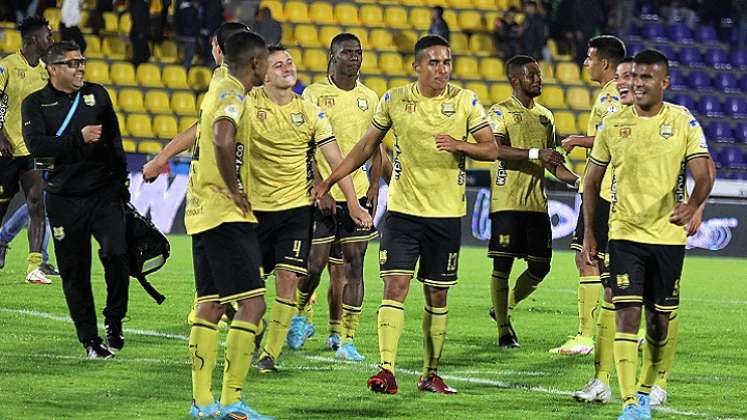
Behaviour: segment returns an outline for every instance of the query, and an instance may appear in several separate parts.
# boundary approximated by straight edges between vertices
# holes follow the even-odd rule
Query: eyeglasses
[[[54,62],[50,64],[57,65],[65,65],[69,68],[73,69],[77,69],[86,64],[86,58],[80,58],[78,59],[69,59],[69,60]]]

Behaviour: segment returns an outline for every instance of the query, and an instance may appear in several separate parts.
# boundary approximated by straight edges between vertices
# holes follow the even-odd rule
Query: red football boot
[[[418,382],[418,389],[421,391],[427,391],[436,393],[449,394],[456,394],[457,390],[445,384],[445,383],[441,377],[434,373],[431,373],[429,377],[425,379],[421,376]]]
[[[398,390],[395,378],[393,373],[385,369],[381,369],[378,373],[370,378],[367,383],[370,390],[374,392],[388,394],[396,394]]]

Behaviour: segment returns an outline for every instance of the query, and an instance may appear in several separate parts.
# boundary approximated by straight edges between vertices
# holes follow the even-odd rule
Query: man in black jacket
[[[122,320],[126,314],[129,282],[123,201],[128,201],[126,157],[123,149],[116,115],[107,91],[100,85],[84,82],[85,60],[75,42],[65,41],[53,44],[47,51],[44,60],[47,64],[50,80],[46,87],[28,96],[22,105],[23,137],[33,157],[38,160],[47,159],[51,165],[46,178],[46,204],[67,303],[80,340],[86,349],[88,358],[109,358],[123,347]],[[108,347],[103,345],[98,333],[91,284],[91,234],[100,244],[99,256],[104,267],[107,290],[107,300],[104,312]]]

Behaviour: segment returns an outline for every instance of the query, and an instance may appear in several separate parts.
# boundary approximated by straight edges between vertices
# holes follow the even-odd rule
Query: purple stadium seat
[[[721,121],[714,121],[707,125],[706,132],[706,136],[709,141],[724,142],[730,143],[734,142],[734,136],[731,128],[727,122]]]
[[[733,146],[723,148],[720,152],[719,157],[721,162],[724,167],[732,169],[736,169],[747,168],[747,162],[741,148]]]
[[[679,23],[674,23],[669,27],[668,32],[668,37],[672,42],[679,43],[691,43],[693,40],[692,34],[689,28],[685,24]]]
[[[627,55],[632,56],[633,56],[642,51],[646,49],[646,47],[644,44],[635,42],[631,42],[626,44]]]
[[[665,40],[666,38],[664,27],[662,23],[658,22],[650,21],[652,22],[644,22],[640,28],[639,33],[644,39],[653,40]]]
[[[710,43],[718,41],[717,33],[714,27],[709,25],[701,25],[697,27],[696,32],[695,38],[701,43]]]
[[[747,102],[742,98],[738,96],[730,96],[725,100],[723,109],[726,114],[731,117],[736,118],[747,118]]]
[[[700,98],[698,105],[698,111],[699,113],[708,117],[719,117],[723,116],[720,103],[718,97],[711,95],[705,95]]]
[[[680,93],[674,96],[673,95],[671,102],[688,108],[691,112],[695,110],[695,103],[692,97],[685,93]]]
[[[702,66],[703,62],[702,57],[700,52],[697,48],[693,47],[682,47],[679,52],[679,60],[682,65],[689,66]]]
[[[709,48],[706,52],[704,57],[707,65],[714,68],[721,69],[730,67],[730,65],[726,51],[722,49],[718,48]]]
[[[747,49],[733,49],[731,56],[731,64],[735,67],[743,70],[747,68]]]
[[[679,64],[679,60],[678,59],[677,54],[673,48],[668,44],[655,44],[651,47],[659,51],[666,56],[671,65],[675,66]]]
[[[670,68],[670,89],[676,90],[685,89],[687,88],[687,86],[685,78],[680,71],[676,68]]]
[[[747,144],[747,123],[743,122],[741,122],[736,125],[735,135],[735,139],[740,142]]]
[[[734,179],[738,180],[743,181],[747,180],[747,171],[740,171],[738,172],[732,172]]]
[[[704,71],[695,70],[690,72],[688,76],[689,82],[690,87],[695,90],[711,90],[711,85],[710,76]]]
[[[746,74],[744,75],[743,75],[739,82],[740,88],[743,91],[747,91],[747,74]]]
[[[722,73],[717,73],[714,79],[714,84],[717,89],[723,92],[728,93],[739,93],[740,91],[737,81],[736,76],[731,72],[720,72]],[[670,79],[671,81],[671,74]]]

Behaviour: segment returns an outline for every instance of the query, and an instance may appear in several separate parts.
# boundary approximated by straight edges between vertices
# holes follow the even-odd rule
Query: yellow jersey
[[[188,234],[193,235],[229,222],[249,222],[256,223],[257,219],[251,211],[245,215],[224,192],[227,188],[218,169],[213,138],[213,126],[216,121],[225,119],[233,123],[236,128],[235,160],[238,184],[242,191],[247,191],[250,182],[248,164],[248,127],[252,121],[245,110],[245,89],[241,82],[227,72],[224,77],[212,84],[205,97],[200,108],[200,118],[197,137],[190,168],[185,211],[185,225]]]
[[[310,195],[313,179],[313,159],[316,148],[336,140],[329,118],[317,106],[294,93],[291,102],[285,105],[278,105],[268,96],[265,87],[253,89],[246,104],[253,121],[250,138],[251,172],[252,181],[249,197],[253,209],[259,211],[280,211],[314,204]]]
[[[499,161],[491,171],[491,212],[510,211],[547,212],[547,199],[544,189],[544,177],[545,169],[541,161]],[[488,114],[493,132],[505,145],[526,149],[537,148],[555,148],[554,115],[546,108],[535,102],[531,108],[527,108],[513,96],[489,108]]]
[[[35,66],[31,66],[21,52],[19,51],[0,60],[0,91],[7,95],[7,109],[5,115],[0,115],[0,126],[9,141],[13,146],[13,157],[27,156],[30,154],[23,139],[21,109],[23,100],[29,95],[45,87],[49,79],[49,75],[43,62]],[[0,100],[6,100],[1,95]]]
[[[638,117],[634,106],[626,107],[621,111],[606,118],[598,130],[590,158],[591,162],[601,166],[611,165],[615,172],[612,189],[612,202],[609,225],[609,238],[650,244],[671,245],[686,245],[686,234],[684,229],[669,222],[669,216],[677,203],[686,199],[686,162],[695,158],[710,156],[701,126],[686,108],[665,102],[660,112],[654,117]]]
[[[378,97],[376,93],[357,81],[355,88],[349,91],[340,89],[329,79],[325,81],[314,83],[306,87],[303,93],[303,97],[318,106],[328,117],[334,130],[337,141],[343,155],[347,155],[363,136],[370,126]],[[368,189],[369,183],[365,165],[350,174],[358,198],[365,197]],[[326,179],[331,173],[331,168],[318,149],[315,156],[317,167],[322,179]],[[345,197],[338,185],[334,185],[329,193],[337,201],[346,201]]]
[[[598,127],[602,122],[605,117],[621,110],[625,106],[620,103],[620,95],[615,80],[611,80],[602,87],[593,104],[587,126],[586,136],[596,136]],[[611,199],[611,191],[613,171],[607,171],[602,181],[600,189],[600,196],[605,200],[609,202]],[[579,193],[583,193],[583,174],[580,180],[579,189]],[[589,161],[590,149],[587,152],[587,167]]]
[[[466,176],[464,154],[439,151],[436,147],[435,138],[436,134],[447,134],[458,140],[466,141],[469,134],[489,126],[486,113],[474,92],[449,84],[441,95],[430,98],[422,96],[416,82],[389,90],[379,101],[373,120],[373,126],[383,131],[392,130],[394,134],[394,148],[393,171],[388,197],[387,210],[420,217],[463,217],[466,211],[465,190]]]

